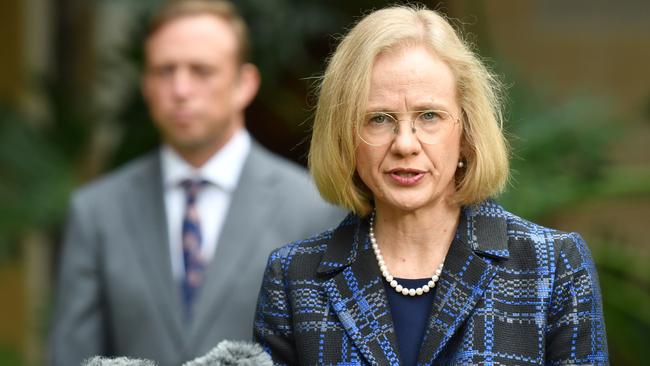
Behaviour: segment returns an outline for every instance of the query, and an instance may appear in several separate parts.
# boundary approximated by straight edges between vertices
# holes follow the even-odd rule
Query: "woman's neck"
[[[390,272],[393,276],[401,278],[423,278],[430,277],[433,272],[444,260],[450,245],[454,237],[460,214],[460,206],[441,203],[429,208],[423,208],[410,212],[389,209],[380,205],[376,208],[374,224],[375,236]]]

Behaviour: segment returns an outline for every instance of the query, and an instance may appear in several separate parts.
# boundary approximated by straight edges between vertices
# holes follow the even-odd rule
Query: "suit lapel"
[[[432,364],[453,336],[470,315],[492,280],[496,273],[496,267],[480,256],[486,256],[503,259],[508,258],[506,224],[501,207],[488,201],[488,202],[478,206],[468,207],[463,209],[455,237],[446,256],[444,269],[439,281],[435,300],[425,335],[420,350],[418,364]]]
[[[397,341],[394,331],[390,310],[377,263],[367,238],[367,220],[361,220],[353,216],[349,216],[346,223],[337,228],[319,269],[319,273],[337,273],[323,284],[332,309],[338,317],[346,332],[357,348],[371,365],[399,365],[399,359]],[[349,245],[352,237],[352,246]]]
[[[398,348],[389,307],[380,273],[367,236],[369,222],[350,215],[333,234],[332,239],[318,269],[319,274],[335,274],[323,284],[329,301],[348,335],[370,364],[399,364]],[[429,323],[421,345],[418,364],[433,364],[449,341],[471,314],[496,274],[496,268],[487,258],[508,259],[507,225],[504,211],[495,203],[489,201],[480,205],[463,207],[455,238],[452,242],[445,261],[445,267],[438,283]]]
[[[192,324],[191,339],[200,339],[212,325],[210,319],[216,319],[218,312],[222,307],[228,296],[237,290],[236,274],[246,273],[245,269],[250,263],[250,248],[260,247],[255,244],[264,233],[264,227],[258,227],[259,223],[272,223],[273,205],[267,202],[272,197],[273,185],[272,179],[273,175],[263,166],[258,149],[254,142],[243,169],[236,189],[233,194],[225,221],[221,232],[216,251],[206,270],[206,280],[197,301]],[[257,289],[244,289],[248,291],[257,291]]]
[[[418,364],[432,364],[453,335],[468,317],[496,273],[495,269],[475,254],[458,240],[454,240],[447,255],[443,272],[437,285],[437,291],[428,325],[420,350]]]
[[[176,287],[171,271],[171,263],[167,230],[159,155],[157,151],[146,158],[146,164],[143,170],[135,178],[130,190],[125,197],[127,208],[125,215],[127,226],[133,233],[136,252],[143,269],[140,273],[144,276],[150,285],[148,288],[161,312],[161,319],[170,329],[169,333],[179,345],[183,344],[180,300],[179,291]]]

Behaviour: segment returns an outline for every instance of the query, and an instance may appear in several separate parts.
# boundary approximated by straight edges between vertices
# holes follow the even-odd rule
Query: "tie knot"
[[[197,179],[188,179],[181,181],[181,185],[184,189],[188,198],[194,200],[199,192],[208,182],[204,180],[199,178]]]

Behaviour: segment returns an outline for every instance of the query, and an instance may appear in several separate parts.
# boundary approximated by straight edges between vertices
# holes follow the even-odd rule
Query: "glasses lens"
[[[424,111],[417,115],[413,123],[417,137],[422,142],[428,144],[436,144],[442,141],[447,135],[447,134],[451,129],[450,127],[452,120],[451,116],[446,111],[433,110],[428,111]]]
[[[383,145],[388,143],[393,139],[398,123],[393,116],[387,113],[379,112],[367,113],[361,124],[359,131],[360,138],[369,145]]]
[[[411,120],[414,132],[420,142],[427,144],[436,144],[442,142],[451,130],[454,119],[448,112],[440,110],[425,110],[427,111],[406,112],[400,113],[374,112],[366,114],[358,130],[359,137],[367,144],[374,146],[379,146],[387,144],[391,142],[399,131],[401,126],[399,121],[396,116],[400,114],[415,115]]]

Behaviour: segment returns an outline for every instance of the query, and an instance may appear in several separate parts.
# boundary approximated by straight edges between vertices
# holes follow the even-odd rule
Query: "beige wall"
[[[643,109],[650,99],[650,2],[639,0],[614,1],[580,0],[565,1],[555,0],[499,1],[483,1],[483,7],[486,18],[486,27],[497,54],[512,64],[530,84],[553,88],[560,96],[586,92],[611,96],[622,110],[633,115]]]
[[[22,264],[14,262],[10,265],[4,265],[0,266],[0,293],[3,294],[3,301],[0,302],[0,342],[0,346],[18,351],[19,352],[24,349],[24,342],[26,338],[26,315],[25,306],[24,275]]]
[[[449,2],[449,13],[460,20],[471,31],[486,32],[479,36],[481,41],[487,41],[500,61],[507,63],[528,84],[542,88],[549,88],[560,96],[578,93],[588,93],[612,96],[619,107],[631,116],[636,115],[650,102],[650,19],[650,2],[642,0],[609,1],[597,0],[461,0]]]

